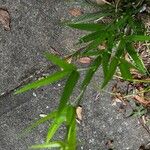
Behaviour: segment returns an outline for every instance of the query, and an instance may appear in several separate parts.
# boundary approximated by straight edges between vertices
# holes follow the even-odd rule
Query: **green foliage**
[[[148,72],[147,71],[142,60],[139,56],[137,52],[135,50],[131,43],[128,43],[128,47],[127,50],[129,54],[133,60],[135,64],[135,65],[138,69],[140,72],[144,73]]]
[[[101,55],[99,55],[93,62],[90,66],[89,69],[86,74],[82,84],[81,87],[82,90],[86,88],[91,80],[94,74],[97,70],[99,67],[101,63]]]
[[[104,76],[104,81],[102,85],[102,88],[106,86],[109,81],[111,80],[115,72],[118,65],[118,59],[115,57],[113,57],[111,61],[109,66],[108,67],[108,71],[105,77]]]
[[[72,20],[72,24],[73,22],[78,23],[84,23],[96,20],[103,17],[111,16],[112,14],[108,12],[107,13],[97,12],[95,13],[87,13],[81,16],[77,17],[76,18]]]
[[[74,23],[70,24],[72,23],[68,24],[68,26],[73,28],[87,31],[95,31],[104,30],[105,25],[104,27],[104,25],[100,25],[95,23],[80,23],[72,24]]]
[[[67,72],[65,69],[64,71],[60,71],[55,73],[52,75],[50,75],[43,79],[39,80],[36,81],[25,86],[19,90],[18,90],[14,93],[17,94],[33,89],[34,89],[47,85],[55,82],[67,76],[67,75],[71,72],[67,70]]]
[[[59,108],[58,106],[59,113],[64,109],[66,105],[69,100],[70,97],[77,82],[79,78],[79,73],[76,71],[72,71],[72,72],[69,77],[64,88],[63,94],[62,95],[60,101]]]
[[[72,64],[68,64],[65,60],[61,59],[59,59],[61,58],[57,56],[52,54],[46,53],[45,52],[45,57],[50,61],[56,65],[60,66],[59,67],[64,69],[65,70],[72,70],[70,71],[75,70],[76,70],[76,67]]]
[[[47,121],[51,120],[52,122],[49,126],[44,144],[31,146],[30,148],[35,149],[53,148],[55,147],[59,148],[63,150],[75,150],[77,146],[76,137],[76,108],[80,102],[82,97],[94,74],[100,66],[102,66],[104,78],[101,88],[104,88],[113,77],[113,76],[119,68],[122,78],[129,81],[134,81],[131,74],[130,69],[133,68],[139,71],[144,74],[148,73],[148,72],[134,45],[138,41],[142,42],[146,41],[150,41],[150,36],[145,35],[145,29],[143,24],[139,18],[137,17],[141,12],[142,7],[145,1],[140,2],[139,0],[134,1],[134,3],[131,1],[125,0],[123,1],[117,1],[117,3],[113,3],[102,7],[99,6],[101,11],[94,13],[84,15],[76,18],[71,22],[67,22],[67,26],[77,29],[82,30],[88,31],[86,35],[82,36],[79,40],[80,44],[86,44],[86,47],[83,48],[83,51],[79,51],[73,54],[72,57],[93,56],[91,57],[95,59],[93,61],[87,70],[83,81],[80,88],[80,93],[76,99],[73,106],[70,101],[70,97],[78,81],[80,76],[80,72],[74,64],[70,64],[66,61],[55,55],[47,53],[45,53],[46,58],[54,64],[60,67],[60,70],[53,74],[48,76],[45,78],[26,85],[20,89],[15,92],[15,95],[29,90],[34,89],[50,84],[54,83],[63,78],[67,78],[66,84],[63,91],[57,111],[52,112],[45,117],[32,124],[29,128],[26,129],[24,133],[28,132],[37,126]],[[54,141],[52,140],[55,134],[63,123],[66,125],[67,131],[65,139],[62,141]],[[102,22],[105,17],[110,17],[109,23]],[[127,61],[125,58],[126,53],[130,56],[131,60]],[[102,44],[106,45],[104,49],[100,49],[99,46]],[[143,108],[140,110],[140,115],[143,111]]]

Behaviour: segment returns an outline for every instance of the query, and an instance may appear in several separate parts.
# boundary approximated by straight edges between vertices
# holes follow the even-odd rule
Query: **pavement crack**
[[[48,71],[48,70],[56,68],[56,65],[52,65],[50,64],[45,67],[41,69],[36,71],[32,74],[24,79],[16,85],[16,86],[5,91],[0,94],[0,98],[1,98],[13,93],[14,92],[19,88],[24,85],[30,83],[30,82],[36,80],[34,79],[38,79],[42,77],[46,77],[45,76],[44,72]]]
[[[55,65],[50,64],[45,67],[41,69],[37,70],[32,74],[25,78],[14,87],[9,89],[4,92],[0,94],[0,98],[4,97],[10,94],[11,94],[19,88],[24,85],[30,83],[30,82],[35,80],[36,79],[38,80],[40,78],[45,77],[44,71],[45,72],[51,69],[53,69],[55,68],[56,70],[57,66]],[[60,56],[61,57],[63,57],[61,53],[55,48],[51,46],[50,47],[52,51],[53,49],[53,53]],[[64,57],[65,60],[69,60],[71,58],[75,56],[73,55],[77,53],[75,51],[75,53],[68,55]],[[76,51],[79,53],[85,50],[86,46],[80,48]]]

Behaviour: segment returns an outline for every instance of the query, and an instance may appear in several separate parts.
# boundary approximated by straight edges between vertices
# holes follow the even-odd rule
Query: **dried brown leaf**
[[[10,29],[10,22],[11,18],[10,20],[10,15],[8,11],[6,9],[0,8],[0,24],[3,26],[5,30],[9,31]]]
[[[145,106],[150,106],[150,101],[147,100],[143,97],[138,96],[140,95],[136,95],[132,97],[141,104]]]
[[[83,64],[89,64],[91,62],[91,58],[87,57],[83,57],[78,60],[78,61]]]
[[[73,8],[69,9],[69,14],[75,17],[79,16],[83,13],[82,12],[80,8]]]
[[[79,106],[76,108],[76,112],[77,118],[79,121],[79,123],[82,119],[82,108],[83,107]]]

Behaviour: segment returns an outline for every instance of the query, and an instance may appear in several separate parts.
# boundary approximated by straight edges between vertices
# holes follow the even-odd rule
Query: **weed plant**
[[[42,118],[34,123],[25,130],[24,133],[28,132],[39,125],[47,121],[52,120],[52,123],[49,125],[46,138],[44,144],[35,145],[31,146],[32,149],[57,148],[64,150],[74,150],[77,148],[76,127],[76,109],[80,103],[82,99],[83,95],[93,76],[100,66],[102,66],[103,74],[103,82],[100,88],[104,88],[113,77],[117,70],[119,70],[123,79],[126,80],[132,81],[133,78],[130,70],[133,68],[137,70],[141,73],[145,75],[150,75],[135,47],[136,42],[141,42],[150,41],[150,36],[146,35],[146,31],[145,27],[140,18],[141,14],[146,14],[146,8],[148,5],[148,1],[142,0],[117,0],[106,4],[101,6],[97,5],[98,11],[94,13],[85,14],[72,20],[71,22],[67,22],[66,25],[72,28],[83,30],[87,31],[87,34],[79,38],[79,43],[86,45],[82,50],[83,51],[78,51],[71,55],[71,57],[93,57],[93,62],[87,67],[87,71],[83,81],[80,87],[80,93],[74,101],[76,103],[72,104],[70,101],[70,97],[77,83],[80,79],[80,70],[75,64],[69,63],[64,59],[57,56],[53,54],[45,53],[45,57],[54,64],[58,66],[61,69],[53,74],[51,74],[45,78],[26,85],[20,89],[15,92],[15,94],[19,94],[26,91],[31,90],[54,83],[65,78],[67,79],[63,92],[61,96],[58,108],[54,111],[49,113],[46,117]],[[66,135],[64,140],[56,141],[52,141],[53,137],[62,124],[66,126],[67,130]],[[106,18],[110,19],[109,23],[102,21]],[[130,60],[126,60],[124,56],[129,55]],[[102,49],[101,50],[101,45],[104,45]]]

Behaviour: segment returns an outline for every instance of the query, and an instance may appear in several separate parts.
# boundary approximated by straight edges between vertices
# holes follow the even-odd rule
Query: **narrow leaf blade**
[[[129,25],[132,29],[134,34],[138,35],[142,35],[143,34],[144,36],[145,28],[144,23],[141,21],[132,16],[131,17],[130,16],[128,20],[129,22],[128,21]]]
[[[119,63],[119,68],[122,76],[125,80],[128,79],[132,79],[132,76],[130,72],[130,68],[127,63],[124,62],[126,61],[121,61],[120,65]]]
[[[137,41],[145,42],[143,41],[150,41],[150,36],[144,35],[128,35],[130,36],[126,36],[126,40],[129,42],[134,41],[136,42]]]
[[[107,33],[103,33],[105,34],[101,34],[100,37],[99,37],[95,39],[94,38],[92,42],[88,44],[87,49],[88,50],[97,49],[99,45],[103,42],[104,42],[107,37]]]
[[[68,26],[73,28],[82,30],[91,31],[97,31],[101,30],[105,28],[105,26],[97,23],[73,23],[75,24],[71,23],[73,24],[68,24]]]
[[[66,60],[62,59],[59,57],[53,54],[51,54],[47,52],[46,51],[45,56],[49,61],[50,61],[56,65],[60,66],[59,67],[64,69],[65,70],[72,70],[77,68],[72,64],[69,64]]]
[[[55,73],[51,75],[50,75],[43,79],[35,81],[35,82],[28,84],[23,87],[15,92],[15,94],[19,94],[23,92],[25,92],[29,90],[38,88],[46,85],[51,84],[63,78],[69,74],[71,72],[67,71],[60,71]]]
[[[65,115],[63,113],[58,116],[56,116],[56,119],[54,121],[49,127],[46,138],[46,143],[47,145],[52,138],[58,129],[61,125],[66,119]]]
[[[105,51],[104,51],[102,55],[102,66],[104,75],[104,79],[107,75],[108,69],[110,57],[111,57],[111,54]]]
[[[119,58],[123,55],[126,47],[124,39],[121,39],[118,47],[116,52],[115,56]]]
[[[66,116],[66,124],[69,125],[70,125],[72,121],[75,114],[76,114],[76,110],[75,107],[74,107],[70,105],[69,104],[67,109]]]
[[[90,66],[89,68],[90,68],[87,72],[85,77],[83,81],[81,86],[81,90],[82,90],[87,87],[87,86],[92,78],[94,74],[97,70],[101,63],[101,55],[99,55]]]
[[[99,12],[95,13],[88,13],[81,16],[77,17],[73,20],[72,21],[72,22],[77,23],[86,22],[93,21],[99,19],[103,17],[109,16],[113,15],[110,13],[106,13]]]
[[[69,77],[64,88],[64,90],[60,100],[60,103],[58,109],[58,114],[63,110],[67,103],[70,97],[77,82],[79,78],[79,73],[76,71],[72,71],[72,72]]]
[[[105,78],[101,88],[104,88],[107,84],[112,78],[115,72],[118,65],[118,59],[115,57],[113,57],[111,62],[109,66],[108,72],[107,73],[106,78]]]
[[[133,60],[136,66],[136,67],[140,72],[145,74],[147,71],[147,70],[142,60],[138,54],[135,50],[131,43],[128,43],[126,49],[129,54]]]
[[[101,37],[103,36],[101,34],[103,33],[100,31],[95,31],[97,32],[93,32],[80,38],[79,42],[80,40],[80,42],[84,42],[84,43],[92,41]]]
[[[68,149],[71,150],[76,150],[77,146],[77,144],[76,137],[77,139],[76,134],[76,120],[75,111],[74,109],[74,113],[72,117],[72,121],[71,121],[69,126],[68,129]]]

